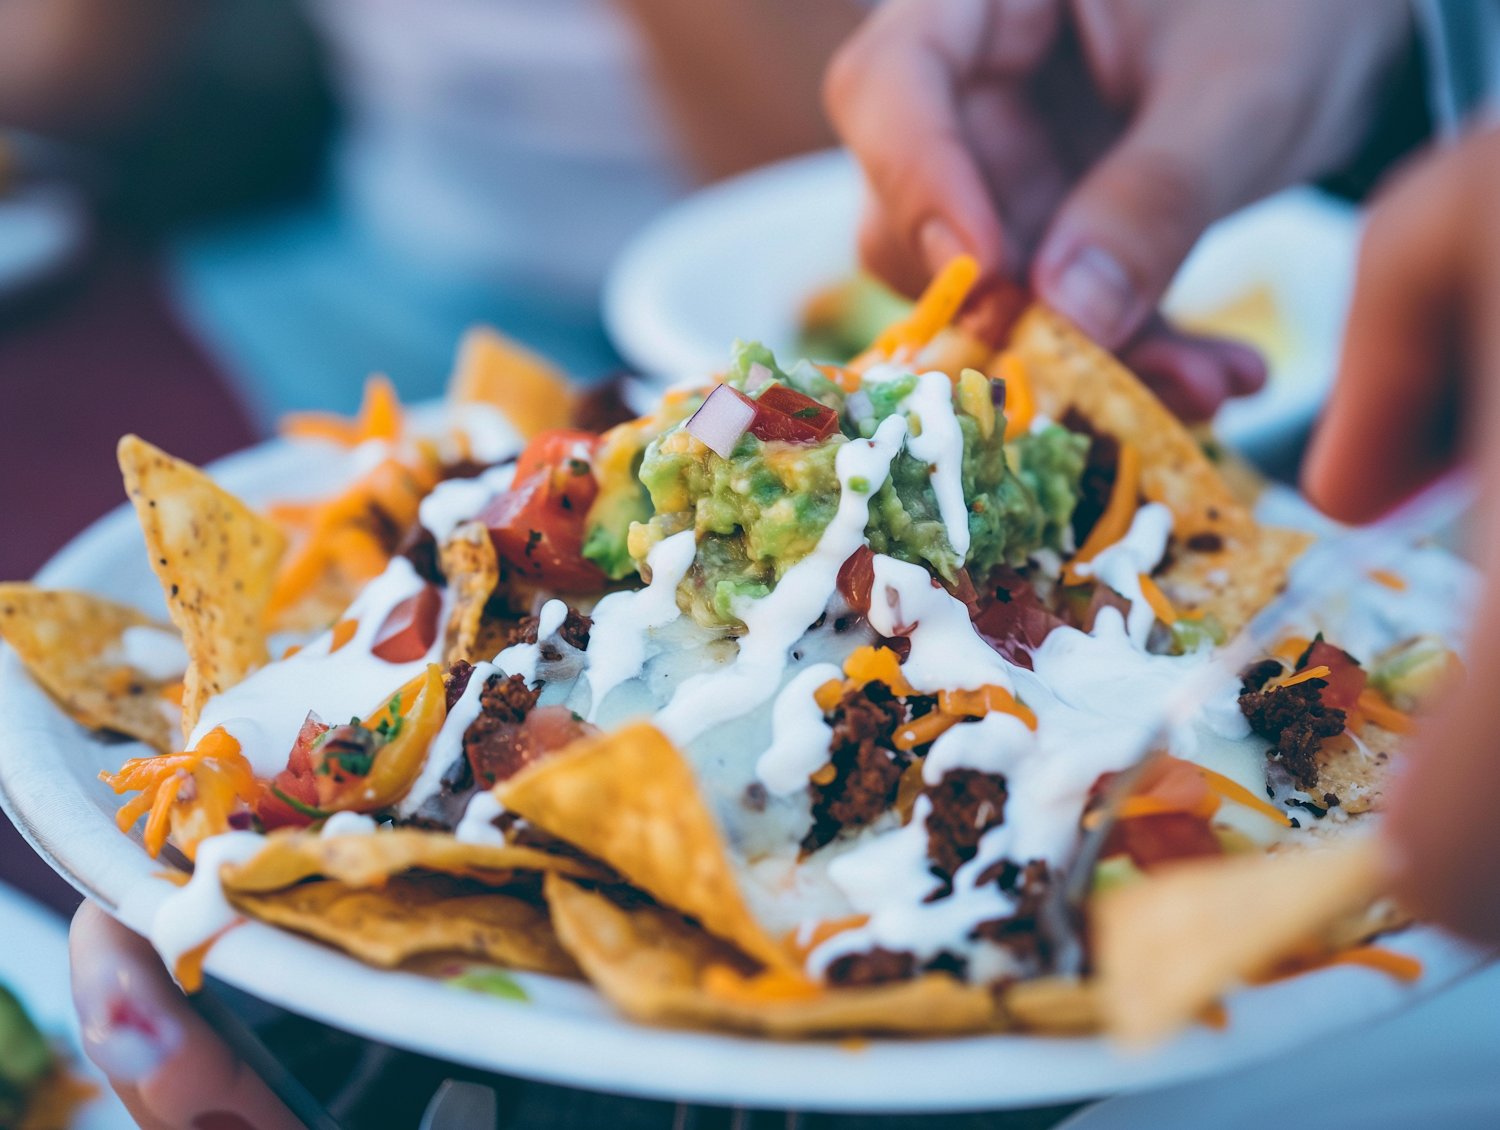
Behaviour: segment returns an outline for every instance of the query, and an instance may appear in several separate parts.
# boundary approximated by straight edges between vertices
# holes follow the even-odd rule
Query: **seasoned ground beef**
[[[508,779],[529,761],[528,747],[520,741],[519,727],[535,704],[538,692],[530,691],[521,675],[506,677],[492,675],[480,695],[481,713],[464,733],[464,750],[476,780],[485,787],[492,787],[496,781]]]
[[[586,650],[589,640],[589,634],[592,622],[590,618],[570,607],[565,620],[558,630],[557,635],[562,641],[579,650]],[[507,646],[514,646],[520,644],[534,644],[538,642],[538,616],[527,616],[522,618],[511,634]],[[543,655],[543,658],[556,658]]]
[[[1345,727],[1345,711],[1325,706],[1320,693],[1328,684],[1323,679],[1311,679],[1291,686],[1276,687],[1268,691],[1248,690],[1239,697],[1240,708],[1255,732],[1275,742],[1273,754],[1304,790],[1312,790],[1318,778],[1316,755],[1324,739],[1339,735]]]
[[[472,665],[463,660],[457,660],[450,667],[444,678],[446,697],[446,708],[450,713],[465,692],[474,669]]]
[[[811,783],[814,823],[801,845],[810,852],[832,841],[842,828],[870,823],[892,805],[907,758],[895,751],[893,736],[897,727],[904,721],[905,709],[885,684],[877,681],[847,692],[833,711],[830,755],[835,771],[834,779],[826,785]]]
[[[434,535],[420,524],[413,524],[399,546],[397,552],[411,563],[416,573],[427,582],[441,586],[445,584],[445,578],[440,566],[438,546]]]
[[[916,963],[914,955],[909,952],[896,952],[877,947],[869,952],[845,955],[833,961],[826,970],[826,978],[829,984],[847,986],[871,985],[909,979],[914,975]]]
[[[1071,521],[1076,545],[1083,545],[1089,533],[1106,508],[1113,488],[1119,456],[1119,443],[1113,436],[1097,431],[1090,420],[1075,407],[1070,405],[1061,422],[1063,426],[1073,432],[1088,435],[1091,441],[1080,483],[1080,496],[1073,513]]]
[[[1222,538],[1219,534],[1210,531],[1195,534],[1186,540],[1186,545],[1189,550],[1200,553],[1217,553],[1222,551],[1224,547]]]
[[[1002,822],[1007,793],[1004,776],[967,769],[956,769],[948,771],[939,783],[925,790],[933,808],[927,819],[928,839],[928,857],[937,873],[950,882],[959,867],[975,855],[980,837],[986,831]]]
[[[1050,946],[1038,923],[1038,918],[1052,880],[1045,860],[1033,860],[1021,868],[1007,860],[997,867],[995,878],[1002,890],[1017,898],[1017,905],[1012,915],[982,922],[972,932],[971,937],[990,941],[1009,949],[1018,959],[1042,967],[1050,958]]]
[[[1257,662],[1241,672],[1242,694],[1260,691],[1267,681],[1283,673],[1285,669],[1281,662],[1275,659],[1266,659]]]

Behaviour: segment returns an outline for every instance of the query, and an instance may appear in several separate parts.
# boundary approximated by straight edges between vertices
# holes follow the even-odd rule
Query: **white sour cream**
[[[505,674],[512,675],[521,674],[528,685],[536,680],[536,667],[539,661],[541,644],[554,636],[566,620],[569,607],[561,600],[553,599],[546,602],[538,615],[536,643],[520,643],[502,650],[495,658],[494,662]]]
[[[496,463],[516,456],[524,449],[525,440],[505,415],[492,405],[479,402],[462,402],[449,405],[449,423],[454,430],[462,432],[467,439],[471,458],[480,463]]]
[[[911,455],[929,465],[931,482],[950,545],[960,561],[966,558],[970,545],[967,505],[964,496],[961,473],[964,446],[963,435],[952,404],[953,384],[943,372],[933,371],[919,376],[917,388],[902,401],[902,408],[920,419],[920,435],[909,436],[906,446]]]
[[[488,677],[499,673],[499,668],[489,663],[482,662],[475,665],[464,691],[447,714],[443,725],[427,750],[423,766],[408,792],[397,805],[398,814],[404,818],[412,816],[426,800],[438,793],[442,786],[443,773],[464,753],[463,739],[465,733],[481,712],[480,696]]]
[[[506,810],[491,790],[480,790],[470,799],[463,815],[454,832],[455,839],[463,843],[505,847],[505,838],[500,830],[492,822]]]
[[[869,622],[884,636],[907,635],[912,649],[901,670],[913,687],[925,693],[946,689],[976,689],[989,683],[1013,691],[1010,665],[979,636],[970,619],[967,607],[941,587],[923,567],[882,555],[875,555]]]
[[[331,654],[332,632],[326,632],[287,659],[273,662],[206,703],[187,745],[193,749],[210,730],[222,725],[238,742],[257,777],[270,778],[284,768],[301,727],[310,709],[330,724],[344,723],[354,716],[364,717],[394,691],[421,673],[429,662],[440,662],[444,633],[438,631],[429,654],[410,663],[388,663],[370,652],[375,635],[397,604],[421,591],[424,583],[404,557],[394,557],[381,575],[370,582],[343,615],[359,622],[353,638]]]
[[[830,663],[819,663],[808,667],[787,683],[776,699],[772,711],[772,745],[760,755],[755,768],[756,776],[774,796],[785,796],[807,786],[809,776],[828,761],[832,729],[825,721],[823,711],[813,697],[816,690],[829,681],[843,678],[840,668]]]
[[[1036,745],[1036,736],[1020,718],[1000,712],[992,712],[977,722],[960,724],[952,727],[936,739],[923,763],[922,776],[927,785],[937,785],[949,770],[968,769],[991,774],[1008,774],[1017,761],[1032,751]]]
[[[769,699],[776,692],[790,650],[825,609],[836,588],[837,574],[844,561],[865,543],[864,530],[868,522],[870,497],[883,485],[907,431],[904,417],[892,416],[883,421],[871,440],[850,440],[838,449],[835,466],[840,484],[839,508],[813,551],[786,571],[774,591],[762,599],[737,601],[734,610],[749,630],[740,640],[737,661],[722,670],[696,675],[680,684],[670,702],[654,717],[655,724],[681,748],[716,724],[744,715]],[[856,491],[848,485],[853,478],[864,478],[867,491]]]
[[[222,890],[218,873],[224,864],[246,862],[257,854],[265,844],[265,837],[251,831],[232,831],[205,839],[198,845],[194,871],[187,884],[168,895],[157,909],[150,931],[150,940],[169,969],[174,970],[181,957],[239,921],[241,916],[229,905]]]
[[[188,655],[179,635],[166,629],[143,625],[127,627],[121,637],[125,663],[153,679],[164,681],[181,678],[188,666]]]
[[[419,504],[419,521],[440,543],[448,538],[457,526],[478,516],[491,501],[511,487],[517,466],[512,462],[488,469],[475,478],[447,480],[439,483]]]
[[[346,836],[371,835],[376,832],[377,826],[376,821],[368,815],[351,811],[339,811],[330,816],[324,823],[320,834],[322,838],[332,838]]]
[[[1075,564],[1074,569],[1081,576],[1098,578],[1132,603],[1128,623],[1128,635],[1136,647],[1144,649],[1156,614],[1143,595],[1140,582],[1141,574],[1150,574],[1161,560],[1173,527],[1173,517],[1169,508],[1160,503],[1147,503],[1136,511],[1129,530],[1123,538],[1100,552],[1089,563]]]
[[[667,538],[653,546],[646,557],[652,579],[645,589],[608,594],[598,602],[593,612],[586,658],[591,700],[588,721],[594,721],[608,693],[619,684],[639,675],[647,658],[648,633],[680,617],[676,591],[695,558],[696,536],[691,528]]]

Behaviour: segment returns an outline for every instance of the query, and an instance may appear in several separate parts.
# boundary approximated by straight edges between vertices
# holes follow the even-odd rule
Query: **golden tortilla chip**
[[[480,652],[478,648],[485,606],[499,581],[499,563],[493,544],[484,523],[473,521],[458,526],[440,547],[440,564],[454,602],[446,627],[443,664],[447,667],[459,660],[475,663],[494,657],[496,651]]]
[[[1073,406],[1096,428],[1135,448],[1141,457],[1141,491],[1146,500],[1164,503],[1174,513],[1175,560],[1157,581],[1179,611],[1211,613],[1232,636],[1285,586],[1289,566],[1312,539],[1304,533],[1258,526],[1186,427],[1127,368],[1056,313],[1038,304],[1027,310],[1014,329],[1008,349],[1024,362],[1039,412],[1059,421]],[[1201,545],[1218,545],[1207,551],[1191,548],[1194,538]]]
[[[224,889],[239,892],[264,892],[282,889],[314,876],[337,880],[353,888],[379,887],[392,877],[417,868],[504,886],[515,872],[555,870],[585,878],[609,878],[608,871],[591,862],[522,846],[496,846],[461,842],[449,834],[410,829],[395,829],[372,834],[325,837],[313,832],[279,831],[268,836],[266,846],[244,864],[226,864],[220,872]]]
[[[769,936],[747,908],[726,855],[720,830],[699,794],[692,769],[669,740],[649,723],[636,723],[613,733],[582,739],[531,766],[495,788],[503,806],[602,861],[660,901],[694,918],[711,932],[734,943],[747,954],[772,967],[788,968],[791,956]]]
[[[1006,988],[1002,998],[1004,1011],[1015,1026],[1026,1031],[1050,1035],[1085,1035],[1097,1032],[1102,1024],[1097,987],[1093,982],[1071,977],[1054,976],[1018,982]]]
[[[228,892],[231,903],[243,913],[269,924],[287,928],[336,946],[372,965],[389,968],[420,954],[447,953],[486,958],[509,967],[569,977],[579,977],[577,965],[556,940],[546,910],[514,895],[477,889],[442,876],[416,875],[395,877],[379,890],[358,889],[333,880],[316,881],[269,893]]]
[[[1222,857],[1163,866],[1145,881],[1101,895],[1092,910],[1101,1007],[1108,1030],[1126,1042],[1141,1043],[1159,1039],[1195,1017],[1235,983],[1260,972],[1319,938],[1346,916],[1360,911],[1377,895],[1382,879],[1381,853],[1375,840],[1366,837],[1336,848]]]
[[[781,999],[731,999],[703,988],[706,973],[715,967],[743,974],[749,970],[744,956],[673,912],[655,905],[623,909],[599,892],[588,891],[563,878],[549,875],[544,888],[558,937],[598,989],[627,1016],[646,1023],[722,1027],[782,1038],[852,1033],[947,1034],[994,1030],[1003,1023],[987,990],[964,985],[944,973],[930,974],[915,980],[861,988],[815,990]]]
[[[118,455],[127,493],[138,512],[152,566],[164,589],[170,616],[182,635],[189,658],[183,700],[183,734],[190,734],[207,699],[232,687],[268,661],[264,615],[273,587],[277,567],[286,539],[275,526],[216,485],[204,472],[163,452],[132,434],[120,439]]]
[[[134,737],[164,753],[177,748],[161,693],[166,684],[125,663],[122,636],[129,627],[163,628],[135,609],[82,592],[42,590],[29,583],[0,583],[0,635],[14,648],[35,679],[75,720],[90,728],[111,730]]]
[[[569,427],[575,399],[566,374],[544,358],[488,326],[479,325],[468,330],[461,341],[446,397],[451,402],[488,404],[503,413],[524,437],[528,439],[545,430]]]

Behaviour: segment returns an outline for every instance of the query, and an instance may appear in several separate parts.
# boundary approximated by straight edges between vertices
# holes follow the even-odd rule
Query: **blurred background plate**
[[[662,382],[702,376],[725,364],[731,340],[758,338],[783,356],[796,353],[808,299],[856,273],[855,234],[865,189],[859,171],[846,152],[828,151],[771,165],[703,190],[666,211],[627,246],[609,274],[604,295],[604,321],[616,347],[632,366]],[[1243,339],[1261,348],[1271,365],[1272,379],[1260,394],[1226,405],[1214,423],[1221,439],[1252,456],[1273,462],[1283,449],[1299,441],[1328,391],[1334,373],[1358,244],[1359,216],[1352,206],[1309,188],[1294,188],[1263,201],[1212,226],[1185,262],[1165,299],[1166,311],[1185,326]]]
[[[0,184],[0,302],[7,301],[56,278],[77,261],[87,242],[89,223],[82,195],[69,186],[59,183],[38,183],[24,186],[6,195]]]

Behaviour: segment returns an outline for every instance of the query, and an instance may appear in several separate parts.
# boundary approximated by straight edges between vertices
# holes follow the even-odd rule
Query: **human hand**
[[[1500,228],[1500,132],[1490,130],[1407,171],[1378,202],[1366,226],[1338,381],[1303,468],[1306,494],[1327,513],[1344,521],[1364,522],[1391,508],[1467,454],[1476,462],[1482,493],[1472,550],[1488,581],[1474,614],[1466,677],[1422,729],[1408,769],[1398,785],[1385,827],[1400,895],[1412,910],[1480,939],[1500,942],[1500,827],[1494,819],[1494,799],[1500,792],[1493,693],[1500,680],[1500,524],[1494,521],[1500,488]]]
[[[1412,33],[1406,0],[1084,0],[893,0],[881,7],[835,57],[825,83],[825,101],[834,124],[863,166],[873,194],[861,230],[861,254],[869,268],[909,294],[960,251],[975,255],[985,272],[1028,281],[1035,293],[1141,372],[1180,415],[1208,416],[1225,397],[1255,390],[1264,379],[1264,367],[1248,350],[1163,337],[1152,313],[1178,265],[1209,222],[1275,189],[1336,167],[1356,149],[1373,114],[1376,92]]]
[[[132,1116],[146,1130],[302,1130],[302,1125],[187,1003],[150,944],[86,900],[75,915],[70,932],[72,994],[80,1017],[84,1051],[106,1075]]]

